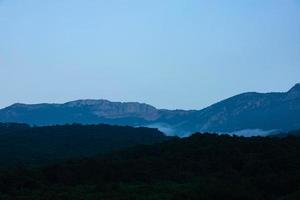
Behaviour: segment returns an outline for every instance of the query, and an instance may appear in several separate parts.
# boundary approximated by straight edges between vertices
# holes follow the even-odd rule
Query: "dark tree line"
[[[45,164],[72,159],[79,159],[85,157],[93,157],[139,144],[152,144],[169,139],[156,129],[140,128],[136,128],[125,126],[95,125],[80,125],[78,124],[59,126],[31,127],[25,124],[0,124],[0,168],[16,165],[38,165]]]
[[[33,168],[28,168],[20,166],[13,169],[2,171],[0,175],[0,191],[2,195],[0,199],[96,199],[115,200],[120,199],[129,200],[133,199],[156,200],[183,200],[218,200],[222,199],[241,200],[289,200],[300,199],[300,138],[295,136],[282,137],[253,137],[249,138],[224,135],[204,134],[196,134],[184,139],[175,138],[154,145],[140,145],[116,152],[101,156],[97,158],[83,159]]]

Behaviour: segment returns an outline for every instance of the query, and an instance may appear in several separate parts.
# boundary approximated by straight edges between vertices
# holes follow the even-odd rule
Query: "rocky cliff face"
[[[77,100],[79,101],[75,101],[64,104],[64,106],[68,107],[88,109],[94,114],[99,117],[109,118],[112,119],[116,118],[133,117],[141,118],[147,120],[154,120],[158,118],[159,116],[158,110],[154,107],[146,104],[143,104],[135,102],[124,103],[118,102],[111,102],[107,100]]]
[[[79,101],[74,101],[63,104],[36,104],[32,105],[26,104],[16,104],[0,110],[0,121],[5,122],[19,122],[40,125],[62,124],[69,123],[105,123],[118,124],[127,125],[134,125],[138,124],[137,121],[152,121],[159,118],[159,113],[157,109],[150,105],[133,102],[128,103],[112,102],[105,100],[77,100]],[[122,124],[121,121],[125,122]]]

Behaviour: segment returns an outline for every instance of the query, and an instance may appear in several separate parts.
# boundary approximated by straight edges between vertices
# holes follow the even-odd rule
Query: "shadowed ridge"
[[[298,84],[294,84],[296,85],[292,87],[288,92],[289,93],[296,93],[294,92],[299,93],[300,93],[300,83],[296,83]]]

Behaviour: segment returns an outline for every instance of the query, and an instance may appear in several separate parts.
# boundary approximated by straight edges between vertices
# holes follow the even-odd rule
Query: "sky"
[[[80,99],[105,99],[116,101],[144,102],[160,108],[177,109],[200,109],[231,96],[248,91],[267,92],[276,91],[281,92],[286,91],[300,80],[300,0],[185,0],[108,0],[0,0],[0,108],[17,102],[28,103],[60,103]]]

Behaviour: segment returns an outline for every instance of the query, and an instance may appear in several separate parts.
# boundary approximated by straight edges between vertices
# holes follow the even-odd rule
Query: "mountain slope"
[[[198,112],[192,115],[189,119],[183,126],[188,127],[194,127],[194,130],[203,131],[228,132],[233,132],[248,129],[277,130],[294,130],[300,128],[300,84],[298,84],[285,93],[246,93],[235,96],[220,102]]]
[[[39,125],[47,125],[58,124],[75,123],[73,122],[88,124],[109,122],[112,121],[116,121],[116,124],[121,124],[131,120],[135,123],[149,120],[156,119],[158,115],[158,111],[153,107],[149,105],[137,103],[128,103],[112,102],[105,100],[79,100],[77,101],[70,102],[63,104],[36,104],[32,105],[22,104],[15,104],[1,110],[0,113],[0,121],[5,122],[15,122]]]
[[[179,131],[179,129],[173,129],[176,125],[181,123],[184,118],[195,111],[173,110],[160,110],[150,105],[134,102],[125,103],[117,102],[112,102],[105,100],[80,100],[59,104],[23,104],[17,103],[0,110],[0,122],[11,123],[9,122],[22,123],[41,126],[50,125],[59,125],[76,123],[87,124],[106,124],[117,125],[140,126],[147,126],[155,128],[161,128],[169,133]]]
[[[184,111],[186,110],[171,110],[157,109],[150,105],[133,102],[131,103],[112,102],[105,100],[82,100],[70,102],[63,104],[38,104],[34,105],[16,104],[0,110],[0,122],[12,122],[25,123],[37,125],[47,125],[73,123],[92,124],[103,123],[117,125],[144,126],[157,128],[169,134],[173,134],[182,136],[199,131],[236,133],[241,135],[246,134],[245,131],[249,130],[250,134],[263,134],[272,131],[284,131],[300,129],[300,84],[297,84],[287,92],[283,93],[256,93],[254,92],[241,94],[222,101],[202,110]]]

